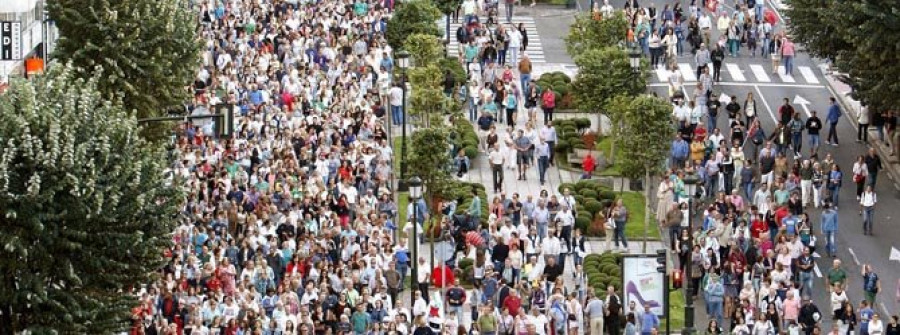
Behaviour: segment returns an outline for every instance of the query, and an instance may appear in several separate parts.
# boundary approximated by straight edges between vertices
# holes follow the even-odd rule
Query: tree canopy
[[[571,55],[578,55],[583,53],[588,50],[617,46],[625,41],[628,28],[628,24],[624,17],[617,15],[606,19],[600,20],[594,19],[590,13],[585,13],[577,16],[575,22],[571,25],[567,36],[565,39],[567,52]]]
[[[188,9],[184,0],[55,0],[49,2],[47,7],[50,16],[55,22],[60,34],[54,57],[62,63],[70,62],[78,69],[77,75],[84,79],[95,78],[97,66],[103,67],[105,76],[97,79],[97,89],[107,98],[120,97],[126,111],[135,111],[140,118],[164,115],[166,109],[180,106],[190,97],[186,88],[190,83],[198,67],[200,45],[196,35],[197,17]]]
[[[625,50],[617,47],[606,47],[599,49],[589,49],[574,58],[579,70],[572,84],[572,89],[579,109],[586,112],[607,112],[606,104],[614,97],[619,95],[636,96],[645,90],[647,77],[646,70],[635,74],[631,67],[628,54]],[[617,120],[614,116],[610,114],[610,119]],[[641,68],[646,69],[647,65]]]
[[[98,88],[102,75],[84,81],[73,67],[53,66],[46,74],[31,81],[13,80],[7,92],[0,97],[0,206],[2,210],[0,236],[0,272],[4,278],[0,282],[0,328],[13,332],[24,331],[93,334],[105,334],[124,330],[130,323],[130,309],[137,304],[137,297],[129,291],[149,281],[164,263],[162,251],[170,246],[178,193],[163,179],[166,157],[163,150],[138,136],[136,118],[119,103],[106,100]]]
[[[438,37],[434,35],[417,33],[408,36],[404,43],[406,51],[410,53],[410,57],[412,61],[413,66],[420,67],[424,67],[439,62],[443,57],[443,49],[442,44]]]
[[[675,130],[670,120],[671,104],[659,98],[647,95],[643,95],[636,97],[617,97],[610,105],[610,109],[617,109],[623,120],[620,140],[622,153],[622,159],[617,163],[624,176],[634,180],[642,178],[647,174],[654,175],[660,172],[665,162],[671,141],[675,134]]]
[[[409,36],[416,34],[423,34],[432,35],[439,38],[443,35],[436,22],[441,16],[441,12],[432,2],[424,0],[412,0],[405,2],[397,2],[395,10],[387,25],[385,36],[390,46],[395,50],[404,50],[406,46],[405,44]]]
[[[833,60],[836,67],[844,76],[840,79],[852,86],[854,98],[880,108],[888,108],[900,104],[900,65],[896,61],[900,52],[900,24],[900,4],[888,1],[791,0],[786,15],[791,18],[790,33],[796,41],[802,43],[812,55]]]
[[[445,127],[429,127],[417,129],[412,135],[411,146],[412,149],[408,159],[409,173],[410,176],[419,176],[422,180],[426,190],[432,195],[443,195],[446,191],[446,187],[450,185],[451,178],[448,164],[451,158],[449,153],[450,147],[450,133]]]

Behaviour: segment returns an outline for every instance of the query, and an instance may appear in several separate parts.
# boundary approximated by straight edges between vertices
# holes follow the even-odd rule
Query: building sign
[[[9,60],[22,60],[21,39],[21,22],[5,21],[0,21],[0,60],[6,61]]]

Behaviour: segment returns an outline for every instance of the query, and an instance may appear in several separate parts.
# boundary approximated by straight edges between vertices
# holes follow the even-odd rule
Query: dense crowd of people
[[[518,195],[503,188],[504,170],[515,170],[521,181],[534,172],[542,185],[555,157],[554,94],[532,81],[526,29],[497,22],[497,3],[466,0],[459,6],[466,22],[456,34],[461,43],[460,62],[467,71],[467,108],[493,172],[495,193],[481,243],[470,242],[467,251],[446,264],[454,268],[461,257],[475,260],[465,288],[455,278],[437,291],[431,263],[421,254],[413,260],[406,222],[395,221],[403,210],[421,226],[431,216],[423,199],[399,209],[392,184],[394,163],[388,120],[398,125],[403,117],[402,90],[391,78],[395,70],[393,51],[383,38],[395,2],[263,0],[259,1],[200,1],[195,4],[205,45],[190,107],[210,109],[225,102],[239,107],[234,137],[218,138],[209,124],[183,124],[177,137],[172,168],[174,178],[188,193],[160,280],[141,290],[141,305],[133,309],[132,334],[368,334],[515,334],[520,335],[657,334],[660,320],[646,306],[626,305],[613,287],[599,293],[588,287],[581,264],[586,254],[596,252],[573,225],[579,204],[568,191]],[[703,295],[711,319],[708,331],[765,334],[798,328],[812,335],[823,317],[833,317],[845,327],[896,334],[897,319],[882,321],[872,306],[882,287],[874,268],[863,271],[866,300],[857,312],[845,295],[847,274],[837,260],[827,276],[832,298],[831,310],[819,312],[807,299],[816,285],[810,275],[816,228],[826,235],[825,254],[835,254],[838,194],[845,178],[839,164],[817,152],[820,119],[795,123],[797,114],[787,110],[778,129],[767,137],[752,113],[755,103],[749,94],[744,105],[720,105],[713,99],[678,102],[674,112],[680,129],[670,157],[671,175],[659,187],[658,223],[668,228],[681,269],[692,268],[693,295]],[[596,18],[623,13],[629,18],[636,41],[662,65],[681,53],[685,34],[702,51],[710,36],[702,16],[695,32],[684,34],[702,11],[694,5],[686,15],[677,4],[658,13],[629,1],[623,12],[597,3]],[[862,213],[872,234],[876,195],[872,192],[881,162],[872,151],[855,162],[852,172]],[[609,220],[605,250],[627,246],[624,230],[629,211],[620,200],[598,213]],[[703,209],[703,220],[692,230],[686,228],[689,197]],[[683,179],[689,173],[699,174],[704,188],[697,194],[686,194]],[[796,127],[807,132],[812,150],[806,160],[792,132]],[[734,15],[752,21],[761,16],[759,5],[750,5]],[[729,112],[727,140],[715,117],[720,106]],[[472,218],[482,216],[479,198],[465,211]],[[468,171],[471,162],[461,154],[453,166]],[[711,77],[699,86],[707,96],[713,85]],[[738,53],[741,45],[727,42],[729,53]],[[806,209],[824,207],[817,220]],[[712,76],[706,66],[697,65],[702,76]],[[501,137],[496,128],[503,121],[508,129]],[[515,2],[506,2],[507,22]]]
[[[821,148],[820,132],[828,131],[825,144],[838,147],[837,126],[845,113],[833,97],[822,120],[814,110],[805,120],[788,99],[778,108],[774,128],[766,129],[760,119],[761,106],[750,91],[743,100],[735,96],[723,102],[715,92],[723,59],[741,56],[741,48],[747,48],[746,56],[771,56],[773,74],[783,61],[787,75],[792,71],[794,44],[780,32],[783,28],[764,14],[764,1],[737,1],[734,13],[721,12],[715,27],[712,18],[717,11],[693,1],[685,14],[678,3],[657,13],[654,7],[638,9],[633,32],[636,42],[651,56],[666,59],[691,51],[698,79],[693,91],[685,88],[678,70],[670,63],[669,92],[673,102],[672,118],[678,131],[668,158],[668,177],[659,184],[657,219],[669,232],[672,250],[678,257],[680,271],[690,274],[691,297],[701,296],[710,322],[704,330],[709,334],[854,334],[900,334],[896,316],[879,315],[875,299],[887,289],[873,266],[863,263],[861,273],[848,273],[837,258],[837,233],[873,235],[876,229],[874,212],[880,200],[874,189],[884,163],[872,147],[853,162],[839,162]],[[878,117],[893,133],[896,121],[891,114],[872,116],[866,107],[859,112],[860,124],[868,125],[870,117]],[[833,267],[825,270],[824,286],[814,273],[817,254],[834,259]],[[855,207],[862,222],[860,231],[851,231],[838,222],[851,218],[849,207]],[[812,300],[815,288],[829,291],[830,305],[818,307]],[[855,203],[840,199],[841,188],[850,183],[855,187]],[[688,194],[685,180],[697,180],[696,194]],[[861,287],[847,287],[850,276],[861,278]],[[868,142],[867,131],[862,127],[857,142]],[[692,225],[688,216],[699,213]],[[857,295],[850,301],[847,291]],[[659,38],[675,34],[675,39]],[[827,329],[822,322],[831,319]],[[686,42],[691,49],[681,47]]]

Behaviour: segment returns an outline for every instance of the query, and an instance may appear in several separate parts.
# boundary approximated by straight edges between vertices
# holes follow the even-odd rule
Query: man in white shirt
[[[403,115],[402,105],[403,101],[403,90],[400,86],[400,84],[396,84],[389,90],[389,99],[391,111],[392,121],[394,125],[400,125],[402,121]]]
[[[506,160],[504,156],[500,151],[496,143],[489,154],[489,161],[491,165],[494,193],[498,193],[502,190],[503,176],[503,167]]]
[[[686,128],[689,124],[691,113],[691,109],[684,105],[684,100],[679,100],[677,105],[673,109],[673,115],[679,124],[680,128]]]
[[[703,36],[703,43],[708,45],[710,42],[710,37],[711,33],[712,23],[711,19],[708,14],[701,14],[698,20],[698,25],[700,29]]]
[[[509,64],[519,64],[519,52],[521,47],[522,41],[522,34],[514,25],[510,24],[507,30],[507,36],[509,56],[508,60]]]
[[[465,0],[461,6],[464,15],[465,23],[467,24],[471,22],[474,18],[476,14],[477,5],[475,0]]]
[[[429,282],[430,269],[430,265],[426,262],[424,257],[419,257],[418,262],[417,280],[418,284],[418,292],[427,303],[429,296],[428,292]]]
[[[860,198],[860,204],[862,208],[863,216],[863,222],[864,234],[873,235],[874,211],[874,207],[877,202],[877,194],[873,190],[872,185],[867,185],[865,189]]]
[[[573,213],[566,204],[562,204],[560,210],[557,214],[556,219],[558,222],[561,230],[560,235],[561,242],[566,246],[566,252],[572,252],[571,238],[572,228],[574,224],[575,219]]]

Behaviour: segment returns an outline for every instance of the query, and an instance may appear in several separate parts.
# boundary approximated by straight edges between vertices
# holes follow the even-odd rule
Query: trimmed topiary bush
[[[579,191],[579,194],[586,198],[585,201],[593,200],[597,200],[598,194],[595,190],[586,188]]]

